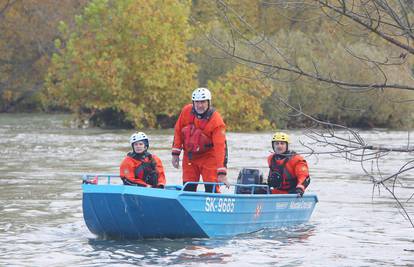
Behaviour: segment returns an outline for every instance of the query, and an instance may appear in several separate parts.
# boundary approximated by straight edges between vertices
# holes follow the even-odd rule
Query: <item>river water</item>
[[[319,201],[309,223],[293,227],[273,229],[229,238],[203,239],[116,241],[99,239],[89,232],[83,221],[82,208],[81,175],[85,173],[117,173],[119,164],[130,148],[128,142],[132,130],[76,129],[66,125],[67,115],[0,114],[0,266],[211,266],[414,266],[414,230],[398,208],[391,196],[384,189],[372,195],[372,185],[369,178],[363,175],[360,164],[327,155],[306,158],[310,165],[312,180],[307,192],[317,193]],[[229,155],[229,180],[235,182],[239,170],[243,167],[255,167],[266,171],[266,158],[269,153],[271,132],[263,133],[228,133]],[[148,131],[151,141],[151,151],[163,160],[166,171],[168,183],[180,183],[181,172],[172,168],[170,161],[170,147],[172,140],[172,131]],[[362,136],[375,144],[385,143],[402,144],[407,137],[407,132],[367,131]],[[402,166],[403,162],[414,158],[413,154],[391,154],[380,164],[383,170],[391,172]],[[414,175],[412,171],[404,176],[403,185],[411,188],[405,189],[398,185],[397,193],[408,199],[414,187]],[[303,148],[297,144],[304,138],[300,131],[293,131],[291,135],[294,143],[292,147],[300,152]],[[414,217],[414,205],[404,202],[409,213]]]

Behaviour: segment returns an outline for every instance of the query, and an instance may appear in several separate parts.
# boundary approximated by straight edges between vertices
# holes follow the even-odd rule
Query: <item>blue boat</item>
[[[262,229],[306,223],[310,218],[318,199],[315,194],[305,194],[301,199],[291,194],[282,195],[270,194],[267,186],[251,184],[247,185],[236,184],[231,186],[235,188],[234,193],[207,193],[199,191],[195,192],[184,191],[181,185],[167,185],[165,189],[160,189],[131,186],[114,183],[114,180],[120,180],[119,176],[111,175],[84,175],[83,180],[83,214],[85,222],[89,230],[96,235],[104,238],[127,239],[162,238],[187,238],[198,237],[205,238],[230,236],[258,231]],[[253,194],[258,187],[266,187],[265,194]],[[241,188],[251,188],[251,193],[239,194]]]

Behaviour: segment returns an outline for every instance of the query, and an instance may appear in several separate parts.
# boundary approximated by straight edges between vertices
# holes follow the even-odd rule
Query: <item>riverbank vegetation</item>
[[[352,23],[348,13],[340,17],[321,1],[302,1],[301,5],[284,1],[195,1],[83,0],[43,1],[1,0],[0,5],[0,112],[14,112],[22,110],[61,111],[75,113],[80,124],[87,122],[100,126],[167,128],[172,127],[182,106],[190,100],[191,91],[198,86],[206,86],[213,91],[213,104],[222,114],[230,130],[244,131],[292,127],[308,127],[314,123],[309,117],[350,127],[363,127],[412,128],[414,123],[414,106],[407,101],[414,100],[412,51],[402,46],[385,40],[374,31],[364,31],[362,24]],[[370,20],[400,43],[411,45],[400,26],[390,21],[381,26],[377,18]],[[404,10],[398,5],[392,6],[397,15],[405,13],[408,19],[414,15],[411,2],[401,1],[407,6]],[[354,9],[363,11],[364,6],[355,4]],[[378,18],[384,18],[385,14],[378,8]],[[361,15],[360,19],[363,23],[368,18]],[[405,31],[411,37],[411,28]]]

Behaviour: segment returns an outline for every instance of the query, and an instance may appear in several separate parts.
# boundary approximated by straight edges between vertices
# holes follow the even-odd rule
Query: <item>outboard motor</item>
[[[263,184],[263,174],[257,169],[255,169],[243,168],[239,173],[237,180],[237,184],[255,184],[259,185]],[[268,193],[265,186],[261,187],[246,187],[237,186],[236,189],[236,194],[251,194],[253,188],[254,188],[254,194],[264,194]]]

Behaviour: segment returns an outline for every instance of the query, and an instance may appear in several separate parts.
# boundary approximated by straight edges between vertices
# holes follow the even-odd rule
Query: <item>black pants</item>
[[[193,191],[195,192],[197,188],[197,184],[189,184],[185,186],[184,191]],[[212,193],[213,191],[213,186],[215,185],[208,184],[204,184],[205,190],[205,192]],[[185,184],[184,182],[183,185]]]

